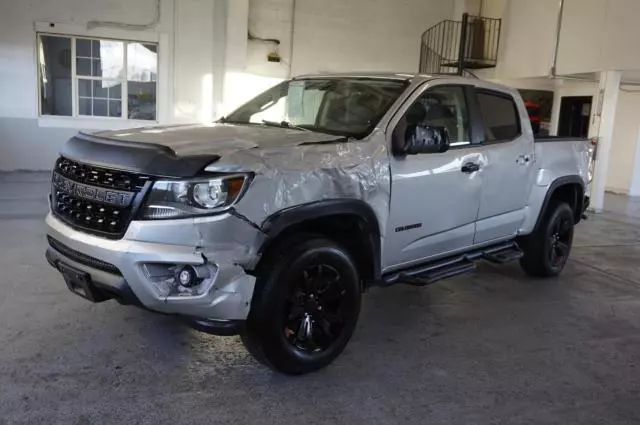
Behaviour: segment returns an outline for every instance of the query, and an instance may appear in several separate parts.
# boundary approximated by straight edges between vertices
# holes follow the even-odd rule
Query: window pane
[[[98,59],[92,59],[91,64],[91,75],[99,77],[102,76],[101,61]]]
[[[72,116],[71,53],[71,38],[49,36],[41,35],[38,51],[38,56],[40,75],[40,106],[42,115],[51,115]]]
[[[458,143],[469,142],[469,127],[466,103],[463,89],[459,87],[435,87],[425,92],[410,109],[406,115],[408,130],[411,137],[429,133],[421,131],[429,127],[442,127],[446,128],[450,139],[450,143]]]
[[[81,115],[92,115],[92,111],[91,100],[90,98],[80,98],[78,104],[78,113]]]
[[[98,81],[93,81],[93,96],[97,98],[108,98],[108,86],[104,83],[109,83],[104,81],[96,80]]]
[[[128,43],[127,50],[128,57],[127,70],[127,77],[129,81],[148,82],[157,81],[157,59],[156,46],[147,44],[135,43]]]
[[[107,105],[107,100],[98,99],[94,99],[93,102],[93,115],[96,116],[108,116]]]
[[[485,92],[481,92],[477,95],[483,117],[485,128],[485,141],[511,140],[517,137],[520,133],[520,123],[517,108],[512,98],[499,94],[493,94]]]
[[[77,39],[76,42],[76,57],[85,57],[90,58],[91,56],[91,44],[90,40],[84,39]]]
[[[96,58],[100,58],[100,43],[102,43],[98,40],[92,40],[91,43],[91,53],[92,51],[91,57]]]
[[[445,127],[448,131],[451,143],[465,142],[469,141],[469,136],[468,132],[469,128],[466,104],[464,93],[462,87],[437,87],[427,91],[423,97],[423,103],[426,109],[426,116],[425,121],[428,126],[436,126]]]
[[[112,99],[121,99],[121,89],[122,85],[123,84],[119,83],[113,85],[109,87],[109,98]]]
[[[151,120],[156,120],[156,82],[142,82],[128,81],[128,114],[130,119]]]
[[[86,76],[91,76],[91,59],[79,58],[78,58],[76,62],[76,71],[77,75]]]
[[[78,79],[78,96],[83,97],[92,97],[92,93],[91,89],[92,83],[90,80]]]
[[[103,77],[113,79],[122,79],[124,76],[124,42],[108,40],[95,40],[76,38],[77,75]]]
[[[110,79],[124,79],[124,42],[101,40],[98,42],[94,42],[93,57],[97,59],[94,65],[94,76],[99,76]]]
[[[109,100],[109,116],[112,117],[121,117],[122,115],[121,105],[121,101],[115,101],[111,100],[110,102]]]
[[[121,96],[121,88],[122,84],[116,81],[106,80],[93,80],[91,81],[93,88],[93,97],[98,98],[102,98],[114,100],[120,100]],[[79,90],[79,96],[91,96],[91,94],[85,95]],[[88,79],[84,81],[89,82]]]
[[[156,119],[157,58],[157,46],[152,44],[132,43],[128,43],[127,47],[128,95],[128,114],[130,119],[152,120]]]

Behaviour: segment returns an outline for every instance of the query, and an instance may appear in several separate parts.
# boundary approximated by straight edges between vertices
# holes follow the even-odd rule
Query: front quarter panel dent
[[[330,199],[352,199],[364,201],[374,210],[380,230],[385,228],[381,223],[386,223],[389,209],[390,185],[389,161],[383,132],[376,130],[366,140],[322,145],[311,145],[285,149],[253,150],[238,152],[222,159],[222,161],[240,165],[245,169],[255,172],[255,176],[247,192],[235,207],[236,211],[254,223],[262,223],[271,215],[282,210],[304,204]]]

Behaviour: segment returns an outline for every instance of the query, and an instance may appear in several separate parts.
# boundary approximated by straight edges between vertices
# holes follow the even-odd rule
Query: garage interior
[[[639,3],[635,0],[371,0],[314,2],[310,0],[39,0],[24,2],[0,0],[0,264],[3,273],[0,303],[0,423],[243,423],[258,422],[409,423],[640,423],[640,338],[640,273],[640,56],[637,51]],[[397,286],[365,293],[358,329],[343,355],[329,369],[297,379],[281,376],[259,366],[243,349],[239,340],[198,333],[169,318],[110,303],[90,304],[72,295],[44,259],[45,225],[52,166],[64,141],[80,130],[88,131],[216,120],[274,83],[299,74],[350,71],[457,72],[462,67],[466,75],[518,87],[541,134],[592,138],[598,146],[588,219],[578,224],[571,257],[562,277],[546,281],[527,278],[516,264],[500,267],[483,263],[477,272],[425,288]],[[125,51],[125,90],[92,85],[98,79],[91,65],[98,60],[91,39]],[[461,37],[468,41],[463,52],[459,47]]]

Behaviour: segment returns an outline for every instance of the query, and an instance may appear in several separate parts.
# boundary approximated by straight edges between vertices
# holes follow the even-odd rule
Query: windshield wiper
[[[301,131],[311,131],[311,130],[303,127],[297,126],[287,121],[275,122],[277,121],[261,120],[264,125],[282,128],[286,128],[295,129]]]

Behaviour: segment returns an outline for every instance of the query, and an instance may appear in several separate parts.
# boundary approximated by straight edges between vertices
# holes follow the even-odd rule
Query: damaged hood
[[[127,130],[105,131],[92,134],[97,137],[121,141],[160,145],[169,148],[178,156],[207,155],[215,155],[222,156],[239,151],[257,148],[268,148],[289,147],[343,140],[345,137],[329,135],[322,133],[254,124],[229,124],[213,123],[207,124],[160,126]]]
[[[315,132],[250,124],[246,125],[213,123],[209,124],[158,126],[131,129],[102,131],[94,133],[80,133],[67,142],[60,153],[65,157],[97,166],[119,169],[150,175],[174,177],[192,177],[201,172],[207,165],[233,154],[251,150],[292,148],[300,146],[332,143],[346,140],[344,137]]]

